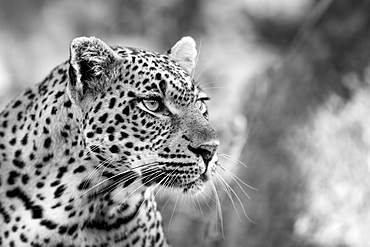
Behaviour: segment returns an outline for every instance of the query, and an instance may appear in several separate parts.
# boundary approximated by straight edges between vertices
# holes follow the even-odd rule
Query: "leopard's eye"
[[[202,100],[198,100],[196,103],[197,107],[203,116],[208,120],[208,110],[206,105],[204,101]]]
[[[207,110],[206,104],[201,100],[198,100],[196,103],[197,108],[199,109],[202,114]]]
[[[146,99],[142,101],[143,105],[150,111],[155,112],[159,111],[161,108],[161,102],[160,104],[159,100],[155,99]]]
[[[196,103],[197,108],[202,112],[205,107],[205,103],[202,101],[200,100],[199,99]]]

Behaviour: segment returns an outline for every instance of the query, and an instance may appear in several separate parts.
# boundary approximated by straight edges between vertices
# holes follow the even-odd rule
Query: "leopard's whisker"
[[[199,201],[199,196],[195,196],[191,197],[188,197],[189,202],[190,201],[193,208],[193,211],[197,212],[197,210],[199,206],[200,202]],[[200,211],[200,213],[203,217],[203,213],[201,208],[199,209]],[[203,192],[198,193],[201,195]]]
[[[180,206],[177,216],[177,218],[182,214],[184,209],[185,203],[183,197],[184,199],[184,194],[182,193],[181,195]]]
[[[220,185],[223,190],[222,191],[227,194],[228,197],[230,198],[232,196],[231,192],[229,188],[230,185],[225,181],[227,180],[224,180],[220,174],[216,172],[215,175],[215,177],[218,179],[215,181],[220,182],[217,184],[221,184]]]
[[[249,199],[251,199],[249,195],[248,194],[240,184],[233,176],[232,178],[237,185],[242,191],[245,196]],[[223,182],[224,180],[224,183],[226,186],[227,184],[230,189],[232,187],[229,185],[228,184],[223,178],[222,179],[220,175],[220,180],[221,178]],[[227,170],[223,170],[226,172],[227,172]],[[230,172],[229,176],[231,174]]]
[[[154,193],[154,197],[156,197],[159,192],[161,188],[165,187],[166,186],[161,186],[163,180],[165,185],[166,181],[170,179],[170,177],[167,173],[166,176],[160,180],[157,184],[153,186],[152,190],[153,192],[156,188],[157,187],[158,187],[158,191]]]
[[[108,166],[114,162],[114,160],[110,158],[107,158],[105,162],[101,164],[104,167],[100,174],[98,181],[98,183],[99,183],[104,173],[107,168],[107,166]],[[96,173],[98,170],[99,169],[96,169]],[[100,165],[99,170],[101,167]]]
[[[166,188],[166,186],[162,186],[161,187],[162,181],[165,185],[166,183],[170,178],[170,177],[171,176],[167,175],[162,179],[157,183],[157,184],[153,186],[152,191],[153,191],[158,188],[159,189],[155,192],[154,193],[154,197],[156,197],[162,188]]]
[[[228,184],[220,175],[216,173],[217,179],[219,179],[219,180],[224,187],[226,191],[225,192],[230,200],[232,205],[239,220],[240,222],[241,220],[241,219],[237,209],[236,204],[233,198],[232,197],[231,191],[232,189],[230,185],[228,185]]]
[[[141,185],[137,188],[132,191],[123,201],[122,203],[126,201],[129,197],[135,193],[135,192],[144,187],[144,184]],[[149,182],[155,181],[158,177],[162,176],[164,174],[161,172],[159,172],[159,174],[155,176],[148,181]],[[113,201],[114,197],[118,196],[118,195],[120,192],[118,192],[117,195],[116,194],[112,199]],[[132,184],[139,182],[141,180],[137,180]],[[141,177],[142,179],[146,177],[147,176],[143,176]],[[120,191],[122,192],[123,190]]]
[[[84,183],[83,187],[84,189],[87,185],[87,184],[90,180],[90,179],[96,171],[100,169],[104,164],[104,161],[103,163],[99,163],[97,167],[94,167],[93,171],[88,175],[85,181],[85,185]],[[95,145],[91,147],[90,148],[88,151],[89,152],[91,152],[99,148],[97,145]]]
[[[229,171],[224,167],[222,165],[218,164],[218,165],[227,175],[231,176],[231,177],[239,186],[243,191],[244,192],[245,192],[244,194],[246,194],[246,192],[244,190],[240,184],[240,183],[249,188],[250,189],[257,191],[258,189],[250,185],[249,185],[246,183],[236,175],[230,171]],[[250,198],[248,195],[247,197],[250,199]]]
[[[208,83],[206,83],[202,85],[203,81],[206,81],[206,80],[207,79],[203,79],[200,81],[196,80],[197,84],[201,86],[203,90],[204,85],[205,86],[207,86],[214,83],[213,79],[212,81],[208,81],[206,82]],[[199,76],[198,77],[199,79]]]
[[[224,153],[218,152],[217,154],[221,157],[222,157],[234,163],[236,163],[241,165],[245,167],[246,169],[247,167],[247,165],[241,161],[235,158],[234,157]]]
[[[81,160],[83,160],[89,156],[93,151],[99,148],[99,145],[92,145],[94,146],[89,146],[89,147],[85,153],[84,151],[83,157],[82,155]],[[100,144],[101,146],[103,145],[101,144]]]
[[[133,178],[137,177],[135,172],[134,174],[130,174],[129,176],[122,178],[110,185],[102,190],[101,189],[101,193],[105,191],[107,191],[105,195],[103,196],[105,196],[111,192],[119,186],[126,181],[127,181]],[[131,184],[135,184],[135,183],[140,181],[140,179],[135,181]],[[148,168],[150,169],[155,169],[156,167],[154,166],[152,167]],[[129,172],[133,170],[130,170],[126,172]]]
[[[135,192],[144,187],[144,184],[141,184],[138,188],[134,189],[122,202],[122,203],[126,201],[129,197],[135,193]],[[141,182],[141,179],[137,179],[130,185],[136,184]],[[112,200],[116,197],[123,191],[125,190],[124,188],[119,192],[112,198],[110,199]],[[148,181],[150,182],[156,179],[160,174],[154,177],[150,180]],[[116,186],[114,186],[110,191],[105,194],[108,194],[115,189],[116,189]],[[118,182],[120,183],[115,183],[115,185],[119,184],[123,183],[121,182],[126,180],[122,180]],[[148,169],[156,170],[156,167],[152,167]],[[142,177],[140,178],[146,178],[144,177],[146,176]]]
[[[85,180],[83,185],[82,188],[86,188],[91,180],[92,180],[93,175],[102,167],[104,166],[104,164],[107,160],[101,163],[99,163],[99,165],[92,170],[94,171],[90,172],[90,173]],[[90,192],[95,188],[99,185],[95,186],[94,186],[90,188],[85,192],[87,193],[82,193],[81,195],[77,197],[77,199],[82,198],[85,194]],[[74,199],[72,202],[75,201]]]
[[[234,195],[238,201],[242,210],[244,215],[250,222],[255,223],[254,221],[250,219],[250,218],[247,214],[244,207],[244,204],[243,204],[241,199],[240,198],[231,186],[226,183],[226,180],[224,184],[228,186],[230,189],[230,190]],[[250,197],[245,193],[248,198]],[[245,192],[243,189],[242,190]]]
[[[222,89],[225,90],[223,89],[232,90],[234,89],[230,87],[209,87],[207,88],[202,88],[204,91],[214,89]]]
[[[171,193],[169,197],[168,195],[168,197],[164,205],[163,204],[162,210],[164,210],[168,203],[168,202],[172,200],[173,193],[172,195]]]
[[[220,219],[221,230],[222,232],[223,239],[225,239],[224,228],[223,224],[224,224],[223,218],[223,214],[221,202],[219,196],[219,195],[215,186],[213,182],[214,181],[209,181],[211,182],[211,186],[215,196],[216,200],[216,209],[217,207],[216,214],[216,218],[217,216],[217,212]]]
[[[194,198],[194,200],[197,204],[201,213],[203,220],[205,218],[202,207],[201,206],[199,201],[199,197],[195,197],[197,198]],[[203,196],[203,192],[201,195]]]
[[[178,198],[176,198],[175,204],[172,211],[168,226],[168,229],[171,229],[171,225],[174,213],[175,212],[178,200]]]
[[[177,167],[176,165],[176,168],[168,174],[166,174],[165,178],[169,178],[167,179],[171,182],[169,183],[174,183],[174,180],[175,182],[177,177],[176,175],[174,179],[173,177],[172,180],[170,180],[172,175],[175,173],[180,166],[179,164]],[[173,185],[171,184],[167,185],[169,186],[163,186],[166,188],[170,187]],[[161,183],[160,181],[159,185]],[[165,182],[164,185],[166,185]]]
[[[211,197],[205,193],[202,193],[203,198],[204,202],[210,210],[210,211],[214,213],[214,210],[208,202],[209,201],[215,203],[217,202]]]
[[[89,193],[95,188],[110,180],[116,178],[114,177],[122,176],[122,175],[131,171],[135,169],[138,169],[144,167],[153,166],[153,167],[158,163],[154,162],[151,164],[145,164],[135,167],[131,168],[131,169],[123,171],[112,176],[102,181],[101,181],[90,188],[86,191],[80,194],[77,198],[77,199],[81,198],[85,195]],[[76,200],[76,199],[71,202],[71,203]]]

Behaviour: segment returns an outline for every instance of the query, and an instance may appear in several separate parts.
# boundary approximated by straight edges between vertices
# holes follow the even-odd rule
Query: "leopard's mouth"
[[[160,183],[163,185],[167,187],[182,189],[190,188],[194,186],[203,186],[209,179],[210,181],[209,175],[205,173],[203,173],[189,181],[185,181],[179,177],[176,177],[176,175],[171,175],[174,176],[170,178],[167,183]]]
[[[176,190],[179,190],[186,194],[188,193],[193,194],[202,191],[208,181],[211,180],[215,172],[215,164],[210,164],[214,162],[210,162],[205,164],[202,159],[198,159],[194,162],[189,163],[175,162],[161,162],[157,164],[158,168],[154,170],[153,169],[143,170],[142,175],[142,180],[144,185],[149,186],[157,184],[168,188],[172,188]]]

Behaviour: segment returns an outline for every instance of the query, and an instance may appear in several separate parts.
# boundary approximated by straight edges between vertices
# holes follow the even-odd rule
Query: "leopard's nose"
[[[208,164],[216,152],[219,145],[219,141],[217,140],[213,140],[202,144],[197,147],[192,147],[190,144],[188,147],[189,150],[196,154],[201,156],[205,164],[208,165]]]

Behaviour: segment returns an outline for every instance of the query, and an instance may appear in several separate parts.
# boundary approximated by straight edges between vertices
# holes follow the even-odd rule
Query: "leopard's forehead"
[[[114,47],[114,49],[124,60],[124,65],[121,69],[121,74],[125,77],[123,81],[126,83],[134,85],[142,94],[160,91],[166,91],[173,100],[180,102],[184,102],[195,101],[197,96],[199,93],[199,89],[195,84],[190,75],[183,70],[178,63],[168,56],[169,55],[134,48],[122,47]]]

